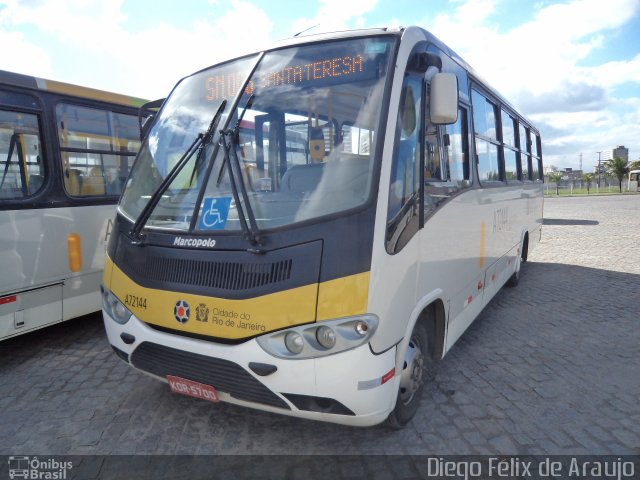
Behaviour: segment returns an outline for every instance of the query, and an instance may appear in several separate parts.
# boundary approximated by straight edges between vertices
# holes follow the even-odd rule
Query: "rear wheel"
[[[507,281],[505,285],[511,288],[515,287],[519,284],[520,272],[521,265],[522,261],[520,255],[516,260],[516,265],[514,273],[512,275]]]
[[[406,425],[414,416],[419,405],[421,394],[423,388],[426,368],[430,362],[428,354],[428,338],[425,326],[419,321],[413,329],[400,374],[400,384],[395,408],[390,414],[387,420],[387,424],[396,428],[400,428]]]
[[[521,248],[520,255],[517,257],[516,262],[515,270],[511,277],[507,281],[505,285],[508,287],[516,287],[519,283],[520,276],[520,272],[522,264],[526,262],[528,253],[528,238],[526,235]]]

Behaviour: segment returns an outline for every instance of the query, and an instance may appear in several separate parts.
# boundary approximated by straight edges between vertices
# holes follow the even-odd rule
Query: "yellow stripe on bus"
[[[366,313],[367,309],[369,280],[370,276],[369,272],[362,273],[324,282],[319,285],[318,304],[318,321],[362,314]]]
[[[43,79],[39,79],[38,85],[39,87],[53,92],[82,97],[113,103],[130,106],[139,107],[146,103],[146,100],[142,99],[86,87],[78,86],[56,81]]]
[[[105,274],[103,278],[106,286],[114,293],[137,318],[149,324],[194,334],[231,339],[240,339],[301,324],[314,322],[316,318],[316,297],[318,296],[318,319],[323,320],[366,313],[369,276],[368,272],[318,284],[312,284],[253,298],[234,300],[148,288],[139,285],[133,281],[107,257],[105,264]]]
[[[314,284],[249,299],[225,299],[200,295],[167,291],[148,288],[137,285],[114,264],[111,279],[111,290],[139,319],[149,324],[193,334],[232,339],[238,339],[258,335],[262,333],[314,321],[315,315],[317,284]]]
[[[105,287],[110,288],[111,280],[111,276],[114,266],[114,264],[109,257],[105,254],[105,262],[103,272],[102,282]]]

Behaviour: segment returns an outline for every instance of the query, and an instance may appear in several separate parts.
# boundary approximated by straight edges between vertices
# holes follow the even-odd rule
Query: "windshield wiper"
[[[240,115],[234,128],[220,131],[220,145],[223,149],[224,161],[229,167],[229,174],[232,192],[236,206],[241,227],[244,232],[247,239],[252,245],[262,246],[262,240],[253,209],[249,200],[246,186],[244,182],[240,162],[236,152],[238,141],[240,125],[246,111],[251,105],[255,96],[252,94],[249,98]],[[224,169],[224,163],[221,167],[221,175]]]
[[[141,232],[148,219],[165,192],[178,175],[182,169],[194,154],[198,150],[198,161],[204,154],[204,149],[211,141],[216,127],[227,103],[226,99],[221,102],[205,133],[200,133],[184,153],[155,191],[135,222],[130,233],[136,244],[142,244]]]

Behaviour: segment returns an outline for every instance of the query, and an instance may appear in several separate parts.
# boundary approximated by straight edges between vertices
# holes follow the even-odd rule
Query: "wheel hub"
[[[400,381],[400,400],[406,405],[412,401],[422,382],[425,362],[421,347],[418,341],[414,338],[412,338],[407,349],[403,368]]]

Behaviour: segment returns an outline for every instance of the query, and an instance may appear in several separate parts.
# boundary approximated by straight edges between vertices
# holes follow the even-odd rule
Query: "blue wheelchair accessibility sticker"
[[[199,221],[199,229],[204,230],[221,230],[225,228],[232,199],[231,197],[224,197],[214,198],[210,197],[204,199],[203,209]]]

